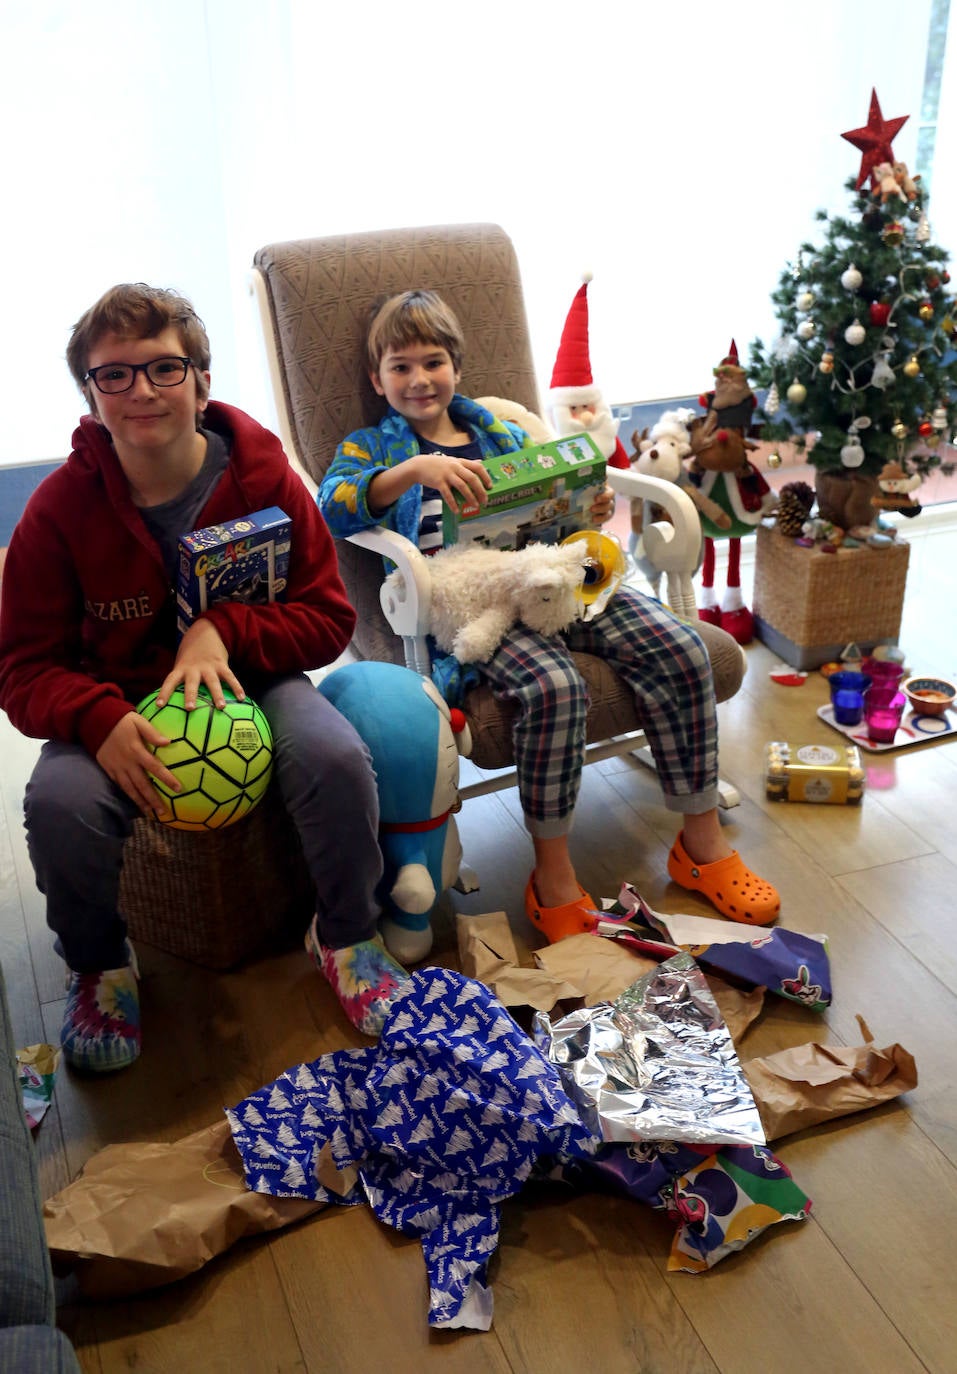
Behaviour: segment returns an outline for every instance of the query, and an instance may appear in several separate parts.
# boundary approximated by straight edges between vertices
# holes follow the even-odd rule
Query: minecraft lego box
[[[287,583],[291,540],[291,521],[282,508],[270,507],[233,520],[181,535],[179,541],[179,570],[177,596],[179,633],[183,634],[193,620],[215,602],[226,599],[254,603],[264,603],[283,599]]]
[[[485,506],[470,501],[455,514],[447,508],[443,511],[443,544],[479,545],[501,549],[519,549],[529,542],[558,542],[569,534],[589,526],[588,510],[605,484],[605,460],[592,437],[583,433],[484,459],[485,466],[493,480]]]

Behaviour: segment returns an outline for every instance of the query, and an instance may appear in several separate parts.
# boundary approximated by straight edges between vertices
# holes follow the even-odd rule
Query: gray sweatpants
[[[280,796],[297,829],[315,886],[321,940],[338,948],[372,937],[379,917],[375,889],[382,876],[382,860],[377,838],[378,799],[369,750],[349,722],[300,674],[244,686],[268,718],[274,738],[274,775]],[[46,742],[27,787],[24,807],[28,846],[39,889],[47,899],[47,923],[57,937],[57,948],[72,970],[87,973],[124,965],[126,924],[117,907],[124,848],[139,810],[80,745]]]

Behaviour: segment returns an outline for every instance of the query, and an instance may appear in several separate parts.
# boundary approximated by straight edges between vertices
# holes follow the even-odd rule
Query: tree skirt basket
[[[867,652],[877,645],[897,644],[910,550],[907,543],[824,552],[819,546],[807,548],[773,527],[758,526],[753,605],[757,636],[786,662],[804,671],[838,659],[842,650],[852,641]]]
[[[138,818],[125,848],[120,890],[120,909],[126,918],[130,937],[156,946],[180,958],[220,971],[233,967],[272,946],[283,946],[303,934],[314,911],[314,894],[297,835],[272,786],[260,804],[242,820],[220,830],[193,832]]]

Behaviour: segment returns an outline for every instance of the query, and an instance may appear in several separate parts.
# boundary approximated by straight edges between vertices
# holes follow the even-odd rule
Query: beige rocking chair
[[[514,247],[502,229],[492,223],[415,228],[277,243],[261,248],[255,255],[250,287],[258,307],[280,434],[288,456],[313,493],[348,432],[381,419],[383,403],[369,384],[364,363],[365,326],[370,305],[379,298],[416,286],[432,288],[449,302],[462,323],[467,343],[461,388],[466,395],[507,397],[541,414]],[[408,540],[377,527],[338,543],[342,576],[359,618],[352,646],[357,657],[403,662],[421,673],[430,671],[425,632],[429,600],[428,562]],[[608,480],[621,497],[652,500],[666,509],[672,523],[660,522],[644,532],[644,552],[667,576],[667,603],[683,618],[697,617],[691,578],[697,566],[701,539],[699,519],[691,500],[674,485],[627,470],[609,469]],[[587,762],[629,752],[653,766],[630,690],[600,658],[576,653],[576,662],[589,686]],[[467,695],[465,710],[472,737],[472,764],[493,774],[461,788],[462,799],[515,785],[511,732],[513,713],[481,685]],[[719,628],[699,624],[711,658],[718,701],[731,697],[739,688],[745,666],[740,647]],[[402,572],[401,593],[391,594],[383,588],[383,554]],[[739,795],[724,783],[722,805],[736,805]]]

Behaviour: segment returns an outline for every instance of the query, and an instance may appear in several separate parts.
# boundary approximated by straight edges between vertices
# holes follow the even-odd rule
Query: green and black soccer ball
[[[220,829],[242,818],[262,799],[270,779],[273,755],[271,730],[263,713],[251,699],[240,701],[224,686],[225,708],[216,709],[206,688],[199,687],[195,708],[186,710],[182,685],[173,690],[165,707],[157,706],[155,691],[140,702],[136,710],[171,741],[152,752],[181,782],[183,790],[174,794],[153,776],[154,785],[167,803],[171,815],[165,822],[176,828],[196,831]]]

